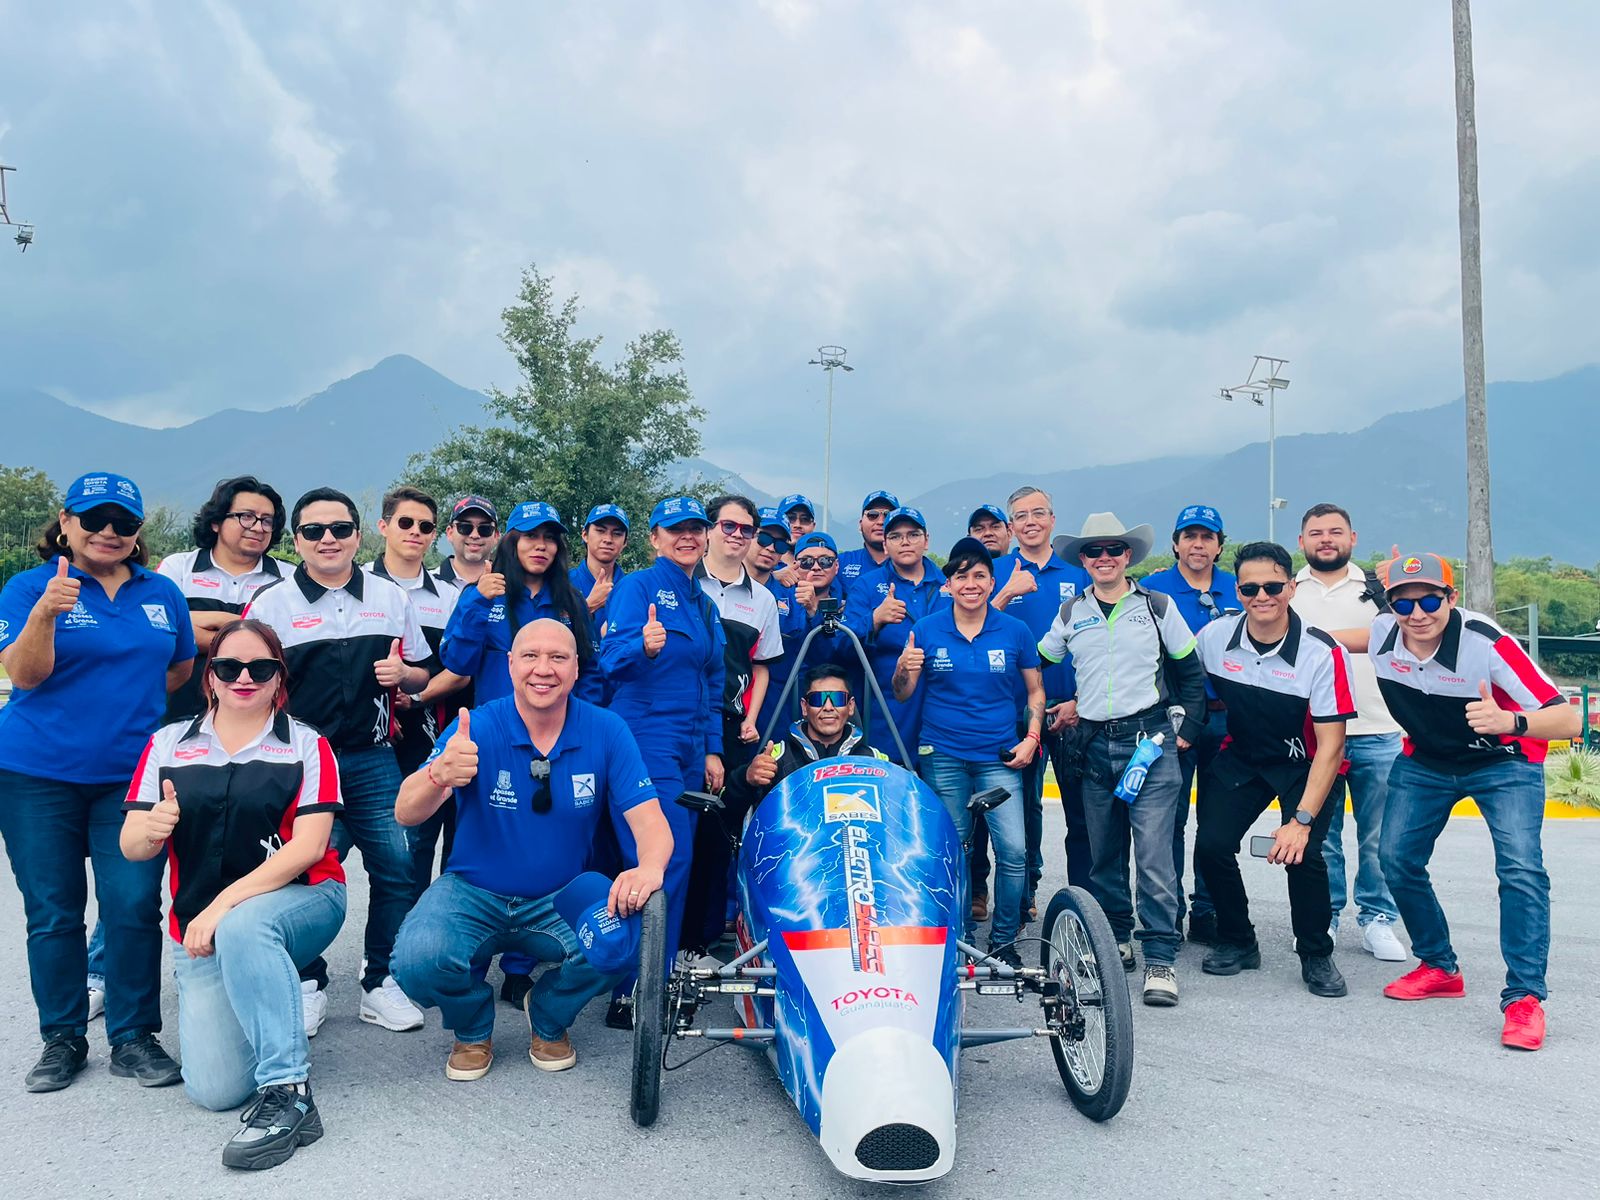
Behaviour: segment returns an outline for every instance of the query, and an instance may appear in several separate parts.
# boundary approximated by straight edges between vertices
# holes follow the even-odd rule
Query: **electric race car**
[[[1132,1072],[1132,1017],[1128,990],[1112,931],[1098,904],[1079,887],[1059,890],[1045,911],[1039,965],[1014,969],[961,940],[970,901],[963,846],[941,799],[908,768],[878,759],[836,757],[793,772],[759,802],[738,840],[738,956],[722,967],[676,966],[667,971],[664,897],[653,895],[642,916],[639,980],[634,991],[633,1120],[644,1127],[658,1118],[662,1070],[675,1041],[736,1042],[764,1050],[796,1106],[836,1168],[852,1178],[895,1183],[919,1183],[946,1175],[953,1163],[961,1049],[1029,1037],[1047,1039],[1072,1104],[1095,1122],[1115,1116],[1127,1098]],[[1039,1020],[1027,1028],[965,1026],[967,995],[1039,1000]],[[725,1028],[699,1026],[700,1010],[718,995],[735,999],[735,1025]],[[1006,791],[994,788],[971,801],[979,811],[1006,800]],[[715,797],[689,794],[679,802],[712,810]],[[882,704],[870,670],[863,675]],[[895,730],[902,761],[910,761]]]

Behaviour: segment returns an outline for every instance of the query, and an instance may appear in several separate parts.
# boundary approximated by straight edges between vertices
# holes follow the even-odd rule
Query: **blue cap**
[[[1222,519],[1217,510],[1210,505],[1197,505],[1186,506],[1179,514],[1174,525],[1174,532],[1193,526],[1199,526],[1220,534],[1224,531]]]
[[[817,511],[815,506],[807,496],[798,493],[785,496],[778,504],[777,511],[785,518],[794,508],[803,508],[814,517]]]
[[[877,490],[869,493],[864,499],[860,510],[864,512],[869,508],[873,506],[876,501],[885,501],[893,508],[900,508],[900,502],[894,494],[885,490]]]
[[[884,520],[884,529],[886,533],[895,522],[904,519],[911,520],[926,533],[928,528],[922,513],[918,509],[907,506],[896,507]]]
[[[512,511],[506,523],[506,529],[510,532],[530,532],[543,525],[552,524],[561,529],[563,533],[567,532],[558,512],[552,505],[538,501],[529,501],[517,505]]]
[[[776,507],[759,508],[757,518],[757,529],[773,528],[782,530],[787,540],[789,533],[788,525],[782,514],[786,511]]]
[[[140,490],[131,480],[123,476],[106,472],[91,472],[76,479],[68,489],[62,506],[69,513],[81,513],[104,504],[113,504],[123,508],[142,521],[145,515]]]
[[[554,895],[553,904],[558,914],[572,928],[586,960],[598,973],[609,976],[624,974],[637,966],[642,919],[637,915],[624,917],[608,912],[608,900],[613,881],[598,872],[588,871],[580,874]]]
[[[698,521],[709,527],[710,521],[701,502],[693,496],[678,496],[664,499],[657,503],[652,511],[649,522],[650,528],[671,527],[691,521]]]
[[[615,504],[605,503],[595,505],[588,513],[582,526],[586,528],[601,519],[613,519],[617,521],[627,530],[631,529],[629,519],[625,511]]]
[[[981,515],[989,515],[1002,524],[1008,524],[1008,519],[1004,511],[994,504],[985,504],[980,506],[970,514],[968,522],[969,529]]]
[[[796,544],[796,554],[810,548],[823,547],[836,556],[838,552],[837,544],[832,536],[822,531],[815,531],[802,536]]]

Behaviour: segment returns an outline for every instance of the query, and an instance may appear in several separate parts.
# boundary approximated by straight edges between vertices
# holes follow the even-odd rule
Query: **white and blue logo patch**
[[[1076,594],[1076,587],[1075,583],[1069,582],[1060,582],[1059,587],[1060,599],[1064,602],[1074,598]]]
[[[596,799],[596,781],[593,772],[572,775],[573,798],[574,808],[582,808],[592,806]]]
[[[679,607],[678,596],[670,590],[663,589],[656,592],[656,599],[658,606],[675,610]]]
[[[1100,617],[1093,616],[1074,623],[1072,627],[1074,631],[1081,630],[1085,628],[1100,624]]]
[[[492,807],[504,809],[515,809],[517,805],[517,796],[513,786],[510,770],[501,769],[498,773],[495,785],[489,796],[489,802]]]
[[[74,604],[73,608],[61,618],[64,628],[97,627],[98,623],[85,607],[81,600]]]
[[[989,666],[991,673],[1005,672],[1007,664],[1007,652],[1003,649],[991,649],[987,653]]]
[[[881,806],[878,786],[874,783],[841,782],[824,784],[823,791],[823,803],[826,823],[840,823],[854,821],[881,822]]]
[[[143,604],[142,608],[150,625],[154,628],[168,632],[174,631],[166,606],[161,604]]]

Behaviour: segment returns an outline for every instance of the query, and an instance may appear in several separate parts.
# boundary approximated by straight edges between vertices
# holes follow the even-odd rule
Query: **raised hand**
[[[591,613],[596,612],[606,604],[614,586],[614,568],[608,565],[597,577],[586,598],[587,607]]]
[[[806,581],[801,581],[795,585],[795,601],[810,615],[814,615],[817,607],[816,589],[814,584]]]
[[[646,657],[655,658],[665,646],[667,634],[665,626],[657,620],[657,605],[651,604],[648,608],[647,621],[643,627],[643,646]]]
[[[430,777],[439,787],[455,789],[470,783],[476,776],[478,768],[478,749],[470,734],[470,710],[463,708],[458,711],[456,729],[437,758],[427,765]]]
[[[401,655],[402,645],[401,639],[394,638],[388,656],[374,662],[374,673],[377,681],[382,687],[389,688],[397,686],[404,677],[406,665]]]
[[[78,602],[81,589],[81,580],[70,576],[68,559],[63,555],[58,559],[56,572],[35,604],[34,611],[52,619],[57,616],[70,612]]]
[[[146,815],[145,830],[147,839],[153,844],[164,842],[171,836],[180,818],[180,810],[178,800],[173,782],[169,779],[162,783],[162,798]]]
[[[770,786],[777,776],[778,759],[773,756],[774,743],[770,741],[752,760],[746,769],[746,779],[752,785],[758,787]]]
[[[895,597],[895,585],[891,583],[885,598],[874,610],[873,618],[875,627],[880,629],[887,624],[903,622],[907,616],[907,609],[905,603]]]
[[[1011,597],[1017,597],[1038,592],[1038,580],[1034,574],[1023,567],[1020,562],[1016,565],[1002,590]]]
[[[908,676],[914,676],[920,673],[923,667],[925,659],[925,651],[916,647],[914,633],[908,633],[906,645],[897,662],[898,669],[902,671]]]
[[[1515,714],[1499,706],[1493,697],[1490,683],[1480,680],[1479,689],[1480,699],[1467,703],[1464,714],[1473,732],[1484,735],[1499,735],[1511,733],[1515,727]]]
[[[506,580],[505,575],[491,571],[486,571],[479,579],[476,585],[479,592],[485,599],[492,600],[503,596],[506,592]]]

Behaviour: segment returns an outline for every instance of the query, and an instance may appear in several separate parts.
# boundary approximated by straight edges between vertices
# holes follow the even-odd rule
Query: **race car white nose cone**
[[[955,1102],[950,1072],[942,1056],[930,1042],[906,1030],[882,1027],[863,1031],[837,1047],[827,1065],[822,1087],[820,1143],[837,1169],[849,1177],[872,1181],[911,1183],[936,1179],[949,1172],[953,1161]]]

